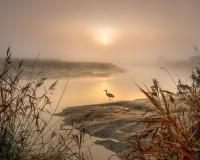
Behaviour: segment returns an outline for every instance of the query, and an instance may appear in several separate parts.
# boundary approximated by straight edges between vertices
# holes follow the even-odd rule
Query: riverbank
[[[35,75],[31,78],[37,78],[39,74],[40,76],[41,74],[44,76],[49,77],[47,78],[52,79],[57,78],[55,79],[64,78],[69,78],[90,77],[105,77],[109,76],[113,74],[122,73],[126,72],[124,69],[111,63],[95,62],[81,62],[65,61],[49,59],[35,59],[13,58],[12,61],[14,66],[18,67],[18,63],[23,60],[23,78],[28,78],[27,75],[28,75],[34,70],[33,74]],[[5,58],[0,58],[0,66],[2,67],[4,64]]]
[[[147,118],[155,116],[155,111],[148,100],[144,99],[140,99],[132,101],[124,101],[109,103],[99,104],[87,105],[83,106],[69,107],[65,109],[57,115],[64,117],[65,125],[71,125],[72,123],[76,123],[80,125],[80,129],[84,129],[85,132],[91,135],[99,138],[103,138],[103,140],[98,140],[94,143],[101,145],[110,150],[118,154],[116,156],[122,157],[128,150],[130,148],[127,142],[130,139],[146,126],[148,125]]]

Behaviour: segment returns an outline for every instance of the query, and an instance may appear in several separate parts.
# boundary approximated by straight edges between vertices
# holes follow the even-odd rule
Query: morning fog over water
[[[23,67],[24,72],[22,75],[22,83],[26,83],[26,82],[32,72],[31,77],[34,80],[40,77],[47,77],[45,86],[47,87],[57,81],[57,84],[54,91],[49,96],[52,103],[48,110],[49,112],[57,114],[53,118],[49,126],[55,126],[56,121],[62,121],[66,122],[65,119],[72,117],[77,118],[73,114],[64,116],[57,116],[64,110],[70,107],[74,107],[79,106],[84,108],[84,105],[108,103],[109,101],[105,91],[106,90],[114,95],[113,102],[126,101],[132,101],[145,98],[144,94],[139,89],[137,85],[144,87],[152,87],[152,81],[155,77],[159,82],[163,89],[175,91],[177,82],[180,78],[183,82],[190,83],[190,75],[192,71],[198,63],[198,57],[194,57],[189,60],[173,62],[169,61],[153,63],[141,63],[125,65],[107,63],[87,62],[66,62],[62,61],[37,59],[35,60],[27,59],[23,59],[24,62]],[[106,159],[111,155],[116,154],[103,146],[96,144],[96,141],[107,141],[111,138],[106,138],[104,139],[93,136],[91,138],[87,135],[87,140],[83,147],[87,148],[89,146],[96,160]],[[21,60],[13,58],[14,66]],[[115,112],[115,107],[111,105],[112,111]],[[116,160],[118,159],[115,155],[111,160]],[[41,88],[41,94],[46,90]],[[114,142],[119,141],[113,138]],[[134,115],[138,111],[131,113]],[[4,62],[2,58],[0,62]],[[106,130],[102,132],[108,132]],[[14,74],[15,70],[12,71]],[[85,112],[85,109],[82,111]],[[103,108],[103,106],[99,108]]]
[[[81,160],[119,160],[120,158],[128,160],[137,159],[200,159],[200,128],[199,119],[200,111],[199,107],[200,95],[200,45],[200,11],[200,0],[55,0],[0,0],[0,125],[0,159],[12,160],[47,159],[58,160],[62,159]],[[116,155],[109,159],[112,154]]]
[[[186,64],[182,66],[183,65],[168,65],[162,66],[159,64],[148,64],[126,65],[121,65],[109,67],[105,69],[100,66],[96,67],[94,62],[95,67],[95,71],[93,66],[87,67],[87,73],[84,67],[82,69],[78,69],[78,71],[72,67],[71,70],[62,68],[62,70],[57,68],[51,67],[51,71],[45,69],[48,68],[37,68],[32,72],[41,73],[38,75],[42,75],[46,77],[50,77],[46,82],[47,86],[51,84],[56,81],[58,81],[55,89],[53,93],[50,97],[52,102],[52,108],[48,108],[50,112],[54,112],[55,106],[59,103],[56,113],[60,113],[61,112],[68,107],[82,106],[86,105],[95,104],[107,103],[110,101],[106,95],[104,90],[108,90],[110,92],[115,96],[112,102],[123,101],[132,101],[136,99],[140,99],[145,98],[144,94],[138,89],[137,85],[150,87],[152,84],[152,80],[156,77],[163,89],[176,90],[175,81],[179,79],[189,83],[191,71],[195,66]],[[100,139],[92,136],[91,140],[88,136],[85,146],[86,148],[89,146],[96,160],[106,159],[111,155],[116,154],[100,145],[96,145],[95,141]],[[58,119],[60,119],[60,117],[55,116],[52,123]],[[111,160],[118,160],[118,157],[114,156]],[[35,75],[37,78],[37,74],[32,74]],[[91,74],[91,72],[95,72],[95,73]],[[23,79],[26,81],[26,78]]]
[[[47,81],[51,83],[58,80],[57,88],[52,98],[58,99],[61,94],[64,87],[68,80],[68,84],[63,96],[60,106],[61,110],[66,107],[77,106],[91,104],[106,103],[110,100],[106,96],[104,90],[107,90],[115,95],[113,101],[123,101],[139,99],[145,97],[139,90],[136,84],[143,86],[148,86],[149,88],[152,84],[152,80],[155,78],[159,81],[164,90],[166,88],[170,89],[174,91],[176,88],[174,81],[181,79],[186,82],[190,81],[191,70],[194,69],[192,66],[187,69],[183,68],[166,67],[165,69],[158,65],[149,65],[151,66],[146,65],[142,66],[138,65],[127,65],[123,66],[119,66],[126,70],[122,73],[115,73],[110,75],[104,76],[84,76],[68,78],[67,77],[58,79],[52,78]],[[56,72],[59,73],[59,70]]]

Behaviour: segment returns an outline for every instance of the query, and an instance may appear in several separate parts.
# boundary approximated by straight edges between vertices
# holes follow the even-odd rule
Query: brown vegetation
[[[28,80],[21,80],[21,75],[23,72],[23,61],[20,61],[17,65],[12,63],[10,47],[8,49],[4,65],[0,72],[0,159],[5,160],[17,160],[38,159],[43,160],[48,159],[59,160],[66,159],[73,160],[78,159],[76,160],[90,159],[82,152],[82,142],[84,138],[84,134],[76,131],[72,128],[66,127],[62,124],[62,119],[54,121],[53,115],[59,104],[55,106],[54,113],[49,113],[49,107],[53,107],[49,96],[52,94],[57,82],[47,87],[45,84],[46,78],[41,75],[38,80],[32,80],[32,75],[34,68],[34,64],[32,71],[29,76]]]
[[[177,91],[175,92],[168,91],[162,89],[159,84],[157,80],[153,80],[153,86],[149,89],[142,89],[140,86],[139,88],[145,95],[150,101],[156,109],[157,113],[157,116],[153,118],[147,118],[146,121],[150,124],[146,127],[145,127],[135,139],[130,141],[132,148],[132,152],[128,155],[127,159],[156,159],[160,160],[171,159],[189,160],[200,159],[200,69],[198,66],[195,71],[196,72],[192,72],[191,78],[191,82],[189,84],[185,84],[180,80],[176,83]]]

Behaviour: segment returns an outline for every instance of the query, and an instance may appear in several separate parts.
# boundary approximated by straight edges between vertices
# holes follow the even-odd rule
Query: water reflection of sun
[[[90,88],[94,94],[93,96],[94,96],[96,100],[98,100],[102,102],[107,101],[107,97],[105,95],[105,91],[103,90],[111,90],[112,87],[110,83],[109,82],[109,78],[98,78],[98,83],[96,83],[96,85]]]
[[[108,84],[106,80],[104,80],[101,82],[101,86],[102,90],[103,90],[107,89],[109,85]]]

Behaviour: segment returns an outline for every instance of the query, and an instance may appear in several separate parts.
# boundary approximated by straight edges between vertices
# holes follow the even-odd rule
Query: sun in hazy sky
[[[41,57],[46,58],[56,58],[65,60],[80,61],[84,61],[123,62],[133,63],[133,61],[154,61],[160,57],[165,57],[169,59],[182,59],[189,58],[193,49],[192,46],[195,45],[199,46],[200,38],[200,20],[199,16],[200,0],[55,0],[17,0],[0,0],[0,49],[6,48],[11,40],[15,48],[15,55],[18,57],[33,57],[37,56],[38,52],[42,51]]]
[[[111,45],[116,41],[118,33],[114,28],[108,27],[98,27],[100,28],[95,28],[94,31],[95,32],[91,34],[93,34],[95,39],[97,43],[101,44],[103,46],[107,46]]]

